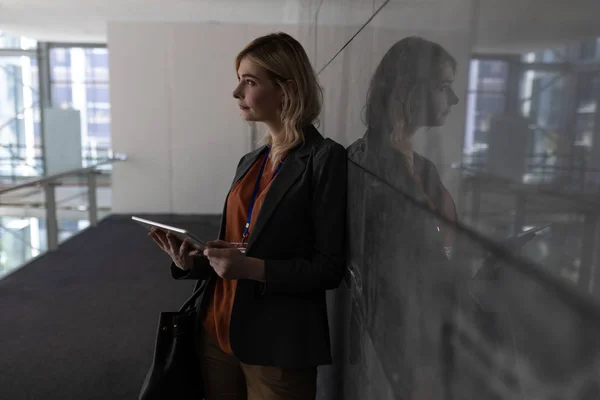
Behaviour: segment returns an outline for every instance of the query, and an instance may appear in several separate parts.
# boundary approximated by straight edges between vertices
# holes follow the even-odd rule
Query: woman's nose
[[[456,105],[459,103],[459,99],[457,95],[455,94],[454,90],[450,90],[449,94],[450,98],[449,101],[452,106]]]
[[[234,89],[233,93],[233,97],[237,99],[240,99],[242,96],[240,88],[240,85],[239,85]]]

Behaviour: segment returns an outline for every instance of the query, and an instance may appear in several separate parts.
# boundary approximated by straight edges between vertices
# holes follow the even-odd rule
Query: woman
[[[207,291],[197,306],[201,322],[198,331],[198,354],[201,359],[208,400],[235,399],[315,399],[317,366],[331,362],[325,291],[339,286],[345,266],[344,254],[346,187],[346,153],[342,146],[329,139],[324,139],[312,124],[320,113],[322,96],[316,75],[302,46],[288,34],[276,33],[257,38],[239,53],[235,61],[238,83],[233,93],[245,121],[263,122],[267,127],[266,144],[242,157],[238,165],[233,184],[225,202],[219,237],[201,255],[157,230],[151,236],[172,259],[171,271],[174,278],[208,280]]]
[[[439,274],[449,262],[453,241],[452,229],[444,221],[456,219],[454,201],[442,183],[434,163],[413,150],[412,140],[423,128],[442,126],[458,99],[452,88],[456,66],[454,58],[439,44],[417,37],[407,37],[394,44],[384,56],[371,79],[366,108],[367,133],[349,147],[349,216],[363,216],[362,221],[350,221],[351,228],[364,232],[364,239],[355,243],[357,235],[351,234],[349,243],[351,274],[357,281],[354,286],[362,292],[353,298],[360,301],[352,306],[359,326],[364,326],[379,353],[385,370],[394,371],[393,390],[399,398],[441,398],[444,385],[441,372],[429,367],[439,365],[438,338],[428,330],[449,314],[433,300],[435,291],[425,286],[435,281],[430,274]],[[355,328],[350,335],[362,336]],[[422,391],[430,391],[436,395],[430,397]]]

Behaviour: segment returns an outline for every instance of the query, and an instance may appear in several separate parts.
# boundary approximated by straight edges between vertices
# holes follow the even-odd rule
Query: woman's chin
[[[250,122],[255,121],[255,120],[251,114],[247,112],[241,111],[240,114],[243,120]]]
[[[447,114],[443,114],[433,119],[428,126],[433,127],[439,127],[443,126],[446,122],[447,118]]]

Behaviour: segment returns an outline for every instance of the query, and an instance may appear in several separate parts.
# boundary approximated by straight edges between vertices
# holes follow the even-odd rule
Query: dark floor
[[[111,216],[100,223],[98,227],[89,229],[61,245],[58,251],[45,255],[0,281],[0,400],[135,399],[151,360],[158,316],[161,311],[176,310],[191,293],[194,283],[171,280],[169,272],[169,259],[146,234],[146,230],[130,220],[128,216]],[[149,218],[183,227],[206,239],[216,238],[218,230],[218,217],[145,215]]]

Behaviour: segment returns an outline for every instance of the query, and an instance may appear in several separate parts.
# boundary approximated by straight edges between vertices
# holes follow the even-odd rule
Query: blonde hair
[[[273,81],[284,93],[284,99],[281,110],[281,121],[284,127],[284,138],[277,148],[272,148],[271,155],[275,169],[286,153],[305,139],[302,133],[303,127],[316,121],[321,111],[322,103],[322,90],[318,82],[317,76],[303,47],[298,41],[286,33],[279,32],[270,34],[257,38],[247,45],[235,58],[235,66],[237,71],[243,59],[248,58],[267,71]],[[262,140],[266,144],[271,145],[272,139],[268,132]],[[288,85],[287,81],[292,81],[295,85]]]

